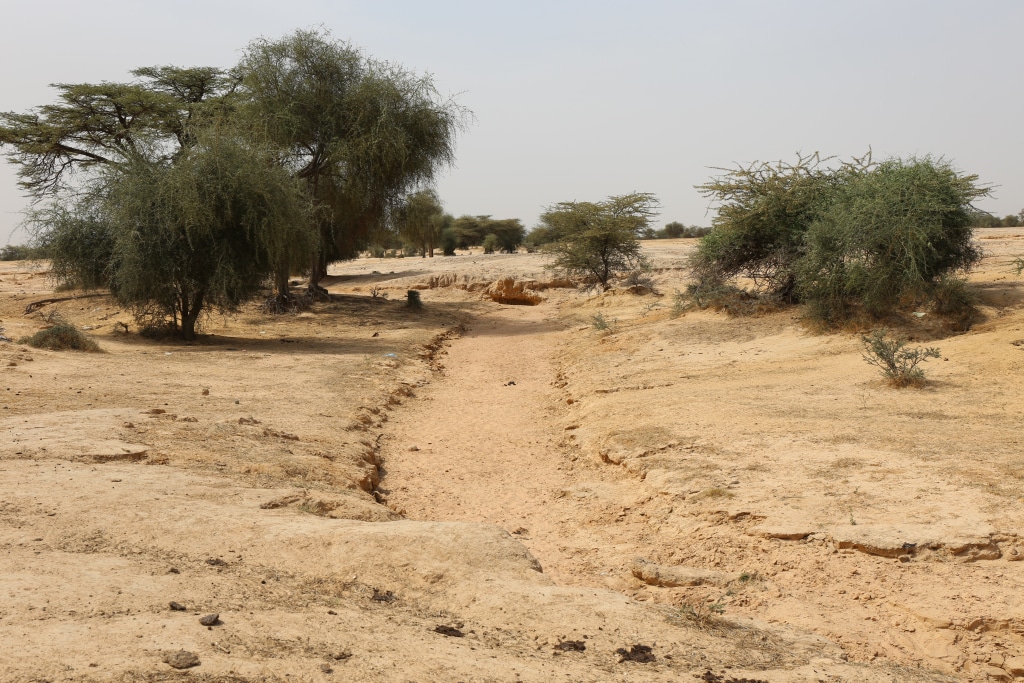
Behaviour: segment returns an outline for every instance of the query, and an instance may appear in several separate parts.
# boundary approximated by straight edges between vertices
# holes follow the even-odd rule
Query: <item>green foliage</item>
[[[488,215],[473,216],[464,215],[455,219],[452,223],[452,228],[458,248],[464,249],[474,246],[481,246],[488,235],[494,234],[498,241],[494,246],[495,250],[502,251],[508,253],[514,253],[523,242],[527,232],[519,219],[494,219]]]
[[[74,187],[70,181],[76,174],[123,163],[142,152],[172,158],[192,142],[190,131],[229,107],[230,83],[221,70],[213,68],[152,67],[133,71],[140,80],[132,83],[57,84],[58,102],[21,114],[10,112],[0,113],[0,146],[6,146],[8,159],[17,166],[21,187],[37,198],[51,197]]]
[[[504,253],[515,253],[522,243],[525,236],[525,229],[522,225],[520,219],[504,219],[500,220],[490,220],[486,223],[490,234],[493,234],[497,240],[496,249]]]
[[[598,331],[607,331],[611,326],[603,314],[599,312],[591,316],[591,324],[594,329]]]
[[[454,138],[469,116],[456,102],[439,98],[431,78],[371,59],[323,31],[298,31],[279,40],[256,39],[244,52],[238,66],[229,73],[215,68],[148,67],[135,70],[133,83],[57,84],[57,102],[22,114],[0,112],[0,145],[18,170],[22,187],[45,203],[32,219],[47,243],[57,249],[56,277],[68,285],[118,287],[126,299],[138,302],[133,284],[144,281],[136,267],[160,268],[142,252],[163,253],[162,273],[175,273],[180,300],[193,265],[219,258],[226,279],[209,291],[203,283],[187,285],[194,303],[168,303],[169,294],[146,294],[155,311],[175,310],[174,317],[191,329],[193,304],[204,300],[230,308],[250,290],[255,271],[271,267],[279,299],[287,299],[290,272],[311,270],[310,287],[315,293],[329,261],[352,257],[374,237],[391,237],[386,229],[389,213],[409,191],[429,185],[438,171],[454,160]],[[239,177],[233,181],[215,164],[202,166],[212,136],[220,136],[259,152],[246,163],[261,165],[261,170],[228,165]],[[284,184],[286,174],[301,183],[304,226],[285,229],[280,214],[298,219],[295,189]],[[138,250],[134,253],[122,231],[132,219],[139,224]],[[232,260],[247,249],[246,238],[259,247],[249,267]],[[200,170],[213,176],[212,190],[200,191],[202,181],[185,177]],[[282,192],[290,198],[278,209],[267,208]],[[182,219],[174,219],[171,211],[204,206],[206,211],[182,211]],[[131,264],[135,275],[125,280],[126,264]]]
[[[934,347],[922,348],[918,347],[910,348],[906,346],[907,338],[886,339],[887,330],[878,330],[861,337],[864,348],[863,359],[879,369],[892,386],[901,387],[923,384],[925,380],[924,371],[917,366],[928,359],[942,357],[939,349]]]
[[[602,202],[563,202],[550,207],[541,217],[542,227],[558,238],[551,248],[554,259],[549,267],[582,279],[585,284],[607,288],[611,277],[619,273],[642,270],[648,267],[637,238],[648,226],[657,206],[657,199],[650,193],[633,193],[627,195],[613,196]]]
[[[493,254],[498,249],[499,241],[497,235],[493,234],[488,234],[484,239],[482,245],[485,254]]]
[[[788,301],[796,300],[794,265],[801,254],[807,230],[831,199],[842,178],[856,171],[863,163],[856,159],[853,168],[846,164],[837,171],[828,167],[828,160],[815,155],[799,156],[795,164],[780,161],[774,164],[760,162],[730,170],[697,188],[702,194],[720,205],[713,221],[714,230],[701,240],[691,262],[694,278],[701,287],[708,289],[739,276],[752,279],[757,293]]]
[[[419,310],[423,308],[423,306],[420,292],[417,290],[407,290],[407,299],[406,303],[407,307],[415,310]]]
[[[99,352],[100,348],[96,342],[85,335],[68,322],[61,322],[47,329],[37,332],[33,335],[20,339],[19,343],[26,344],[35,348],[53,350],[74,350],[90,352]]]
[[[869,156],[836,165],[817,156],[799,157],[795,164],[756,164],[731,171],[698,189],[720,203],[713,231],[701,240],[691,262],[694,282],[689,289],[700,305],[716,305],[718,296],[737,304],[736,276],[752,279],[754,297],[766,303],[807,302],[810,316],[831,325],[856,316],[884,317],[902,305],[934,300],[938,311],[966,320],[963,295],[940,301],[944,293],[964,292],[962,285],[948,284],[979,261],[980,253],[973,245],[971,227],[976,213],[970,203],[989,191],[977,185],[977,176],[960,174],[947,162],[926,157],[873,163]]]
[[[205,309],[232,310],[258,293],[269,275],[295,251],[308,250],[315,237],[309,229],[308,205],[300,185],[281,167],[272,163],[267,152],[231,136],[206,132],[199,134],[194,145],[181,153],[175,163],[141,157],[107,168],[88,195],[66,205],[59,201],[36,217],[41,239],[53,253],[53,273],[60,283],[86,287],[107,286],[120,304],[132,310],[141,325],[161,327],[168,318],[171,328],[192,339],[200,313]]]
[[[1020,227],[1024,225],[1024,208],[1017,214],[1009,214],[1002,218],[993,215],[985,211],[972,211],[972,217],[971,226],[980,228]]]
[[[451,217],[444,214],[442,206],[436,193],[430,189],[418,191],[405,197],[392,211],[392,220],[405,244],[419,252],[421,256],[433,256],[435,245],[439,242],[446,225],[450,223]]]
[[[457,239],[455,231],[450,227],[443,229],[441,236],[441,247],[444,256],[455,256],[457,245]]]
[[[685,227],[682,223],[674,221],[665,225],[662,231],[661,231],[665,238],[677,238],[682,237]]]
[[[282,162],[304,182],[316,208],[313,221],[319,232],[318,250],[311,260],[310,288],[316,291],[330,261],[352,257],[384,228],[389,211],[412,189],[429,185],[439,170],[453,162],[455,134],[468,116],[453,100],[441,101],[430,76],[411,73],[393,64],[371,60],[346,43],[334,40],[325,32],[299,30],[281,40],[256,40],[248,46],[237,70],[244,102],[239,109],[249,128],[264,133],[281,152]]]
[[[806,253],[796,269],[801,295],[811,306],[812,316],[832,324],[847,319],[860,307],[871,317],[883,317],[896,309],[901,302],[933,299],[936,291],[949,275],[966,272],[982,258],[972,239],[971,202],[986,192],[976,186],[977,176],[962,176],[941,159],[888,160],[867,172],[851,176],[834,194],[833,200],[813,223],[805,241]]]
[[[0,261],[40,260],[49,258],[49,254],[46,248],[42,246],[26,245],[9,245],[0,248]]]

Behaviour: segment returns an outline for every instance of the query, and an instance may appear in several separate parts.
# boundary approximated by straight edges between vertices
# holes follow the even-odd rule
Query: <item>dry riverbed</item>
[[[105,296],[54,302],[25,314],[27,304],[54,296],[42,267],[0,263],[0,333],[12,339],[35,332],[55,310],[96,338],[104,353],[47,352],[0,340],[0,680],[129,681],[192,680],[541,681],[920,681],[1024,679],[1024,443],[1024,280],[1013,276],[1010,257],[1024,252],[1024,236],[1011,229],[980,232],[987,257],[974,279],[986,318],[966,334],[951,336],[926,315],[905,323],[916,339],[942,349],[924,389],[888,389],[862,360],[856,334],[814,334],[789,310],[750,319],[672,309],[690,239],[647,243],[660,296],[621,290],[590,296],[562,286],[536,254],[359,260],[332,269],[332,300],[299,315],[265,316],[254,306],[233,317],[210,316],[196,345],[146,340],[122,330],[132,319]],[[403,306],[409,287],[422,293],[422,313]]]

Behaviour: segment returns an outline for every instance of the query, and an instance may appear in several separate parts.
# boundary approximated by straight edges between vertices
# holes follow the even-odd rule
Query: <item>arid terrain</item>
[[[1011,260],[1024,252],[1024,228],[978,231],[986,259],[971,277],[983,317],[966,333],[952,333],[926,310],[893,323],[916,343],[941,348],[921,388],[893,389],[864,361],[857,331],[822,333],[807,326],[798,307],[751,317],[673,308],[673,291],[685,288],[684,260],[694,240],[645,241],[657,292],[617,287],[602,294],[579,292],[545,269],[542,254],[358,260],[334,265],[327,283],[333,300],[301,313],[270,317],[253,304],[235,316],[210,315],[196,344],[140,338],[130,315],[106,296],[53,291],[43,263],[0,262],[0,560],[0,681],[570,681],[851,682],[1024,680],[1024,277],[1016,277]],[[15,341],[47,326],[59,314],[97,340],[102,353],[41,351]],[[423,311],[404,306],[408,289],[421,292]]]

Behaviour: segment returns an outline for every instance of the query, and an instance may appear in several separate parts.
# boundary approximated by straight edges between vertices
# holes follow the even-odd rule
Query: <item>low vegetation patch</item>
[[[982,257],[973,240],[974,201],[989,194],[989,188],[978,184],[978,176],[963,174],[942,158],[924,157],[873,162],[869,155],[843,163],[815,156],[799,157],[795,163],[759,163],[728,170],[697,189],[719,204],[713,232],[702,238],[690,263],[693,281],[689,293],[696,305],[743,313],[759,312],[759,306],[745,305],[737,290],[772,305],[806,303],[809,317],[832,327],[857,319],[880,319],[906,307],[932,304],[936,313],[954,320],[962,330],[972,322],[975,308],[962,278]],[[746,278],[752,285],[738,287],[737,278]]]
[[[919,365],[930,358],[937,358],[941,356],[940,349],[933,347],[924,348],[918,347],[907,347],[907,338],[886,339],[887,330],[877,330],[869,335],[861,336],[864,347],[863,359],[879,369],[890,384],[897,387],[920,386],[925,382],[924,370]]]
[[[71,324],[63,322],[19,340],[22,343],[37,348],[51,350],[73,350],[91,352],[99,352],[100,348],[97,343],[85,335]]]

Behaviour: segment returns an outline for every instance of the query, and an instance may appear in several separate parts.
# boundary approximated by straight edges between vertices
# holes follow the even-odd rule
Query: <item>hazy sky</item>
[[[130,68],[155,64],[231,66],[252,37],[279,37],[295,29],[321,26],[377,57],[433,74],[442,93],[453,95],[475,113],[475,124],[459,139],[457,164],[437,186],[448,212],[520,218],[531,228],[545,206],[564,200],[595,200],[636,190],[656,193],[663,205],[659,223],[709,224],[708,202],[692,187],[708,179],[712,167],[760,159],[792,159],[796,150],[850,156],[872,148],[876,156],[940,154],[997,188],[980,206],[1002,216],[1024,208],[1024,43],[1024,3],[1017,0],[912,1],[836,0],[547,2],[280,0],[276,2],[51,0],[46,3],[7,3],[0,33],[0,111],[23,111],[54,99],[48,83],[127,80]],[[17,227],[25,204],[10,164],[0,166],[0,243],[25,241]]]

